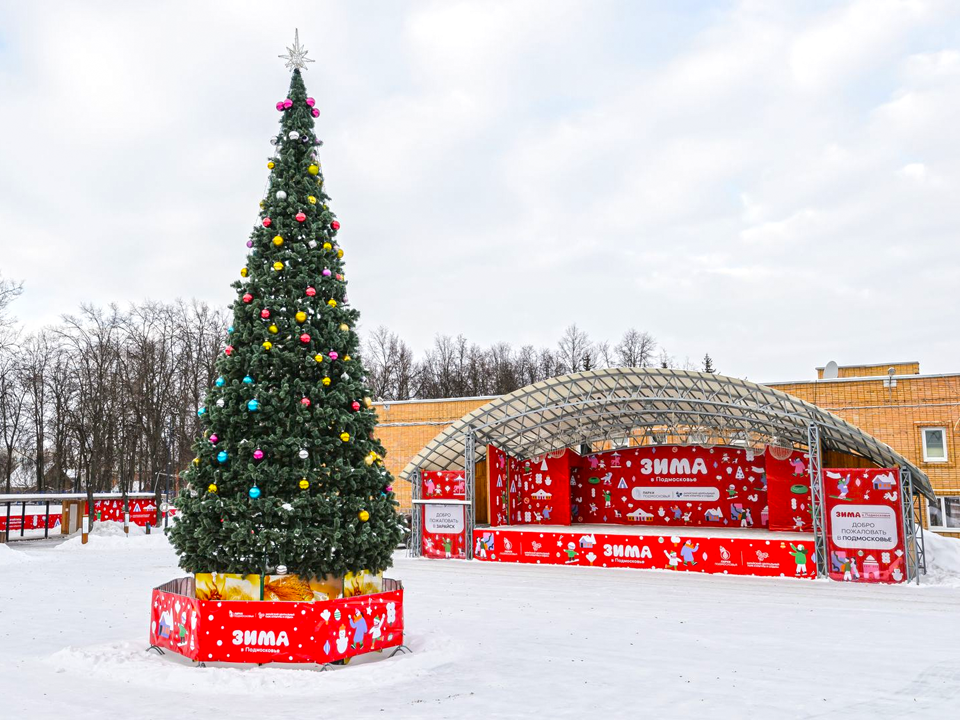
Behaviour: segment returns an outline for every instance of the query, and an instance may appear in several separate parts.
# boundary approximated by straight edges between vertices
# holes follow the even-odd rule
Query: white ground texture
[[[377,654],[330,672],[290,667],[195,667],[179,658],[146,653],[151,587],[181,575],[173,551],[162,534],[126,536],[106,522],[84,547],[78,538],[0,545],[0,717],[39,720],[226,718],[575,718],[954,718],[960,713],[960,541],[926,535],[931,568],[922,585],[893,587],[615,569],[551,567],[406,559],[398,553],[392,574],[405,582],[407,642],[414,654],[388,659]]]

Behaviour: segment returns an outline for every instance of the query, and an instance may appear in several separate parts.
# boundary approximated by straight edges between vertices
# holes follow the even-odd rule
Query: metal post
[[[129,499],[125,491],[124,491],[123,495],[122,506],[124,529],[124,534],[129,534]]]
[[[415,502],[422,497],[422,476],[419,467],[415,468],[409,479],[412,483],[411,492],[411,510],[410,537],[408,545],[408,557],[422,557],[422,506]]]
[[[826,544],[825,502],[822,479],[821,447],[819,429],[816,424],[810,423],[807,428],[809,461],[808,470],[811,489],[812,514],[814,535],[815,556],[818,576],[828,577],[829,569]]]
[[[465,534],[465,555],[468,560],[473,559],[473,529],[475,514],[475,472],[476,468],[475,451],[475,435],[472,428],[467,430],[464,439],[464,459],[465,499],[470,503],[464,506],[465,514],[464,530]]]
[[[50,501],[46,499],[45,506],[45,520],[44,537],[46,540],[49,536],[50,516]]]
[[[920,560],[921,552],[918,541],[916,525],[914,515],[914,502],[912,482],[912,475],[909,469],[900,469],[900,485],[902,514],[902,524],[905,552],[905,559],[907,572],[906,583],[915,580],[919,585],[920,581]]]
[[[4,534],[4,540],[9,543],[10,531],[11,507],[10,500],[6,504],[6,524]]]
[[[26,521],[25,519],[26,515],[26,502],[21,503],[21,521],[20,536],[24,537]]]

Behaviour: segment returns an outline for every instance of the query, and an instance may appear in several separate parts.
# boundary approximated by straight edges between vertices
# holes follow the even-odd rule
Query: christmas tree
[[[196,457],[185,475],[188,485],[177,500],[178,519],[168,533],[185,571],[260,574],[287,571],[306,578],[386,569],[402,533],[381,444],[373,436],[376,420],[365,382],[366,373],[358,355],[357,310],[349,306],[338,232],[340,225],[329,208],[313,122],[320,113],[306,91],[301,72],[306,60],[297,40],[286,59],[293,72],[288,95],[275,106],[281,112],[280,133],[271,141],[277,148],[268,162],[270,186],[260,206],[259,220],[246,245],[251,249],[234,289],[233,318],[224,352],[217,362],[218,377],[198,412],[205,432],[195,445]]]

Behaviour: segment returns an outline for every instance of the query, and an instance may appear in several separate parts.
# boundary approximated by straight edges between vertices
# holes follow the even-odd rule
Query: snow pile
[[[926,554],[927,575],[921,579],[921,583],[925,583],[955,587],[960,587],[960,540],[954,538],[942,536],[927,530],[924,534],[924,546]]]
[[[112,550],[129,549],[131,542],[138,543],[151,541],[155,536],[165,543],[166,539],[161,529],[153,531],[152,536],[146,536],[144,529],[131,523],[129,535],[123,532],[123,522],[113,521],[101,521],[94,524],[88,537],[88,545],[83,545],[82,536],[79,532],[55,548],[59,551],[83,551],[93,546],[99,549]]]
[[[29,562],[28,557],[22,553],[14,550],[5,544],[0,544],[0,567],[17,565]]]

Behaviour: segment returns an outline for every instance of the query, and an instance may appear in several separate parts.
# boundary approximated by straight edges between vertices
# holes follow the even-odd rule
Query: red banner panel
[[[598,523],[761,528],[768,525],[767,491],[763,456],[740,448],[712,447],[663,446],[626,449],[585,456],[571,475],[572,513],[574,523]]]
[[[508,469],[507,456],[504,452],[492,445],[488,445],[487,452],[487,463],[489,482],[488,494],[490,501],[490,511],[489,518],[491,526],[499,526],[508,524],[508,510],[510,502],[509,487],[510,481]]]
[[[569,525],[571,521],[570,510],[570,471],[571,457],[575,463],[578,456],[567,449],[559,458],[545,455],[526,460],[509,458],[509,479],[510,519],[513,524],[530,524]]]
[[[765,457],[769,511],[769,529],[775,531],[788,531],[813,532],[811,492],[808,471],[808,454],[791,450],[786,457],[775,457],[768,448]]]
[[[131,523],[143,527],[149,522],[152,526],[157,524],[157,507],[154,499],[128,499],[128,505]],[[94,500],[94,510],[97,520],[123,522],[123,499],[111,499],[107,500]]]
[[[558,532],[516,531],[497,529],[475,529],[474,534],[475,558],[482,561],[629,568],[743,575],[815,578],[816,574],[812,539],[799,541],[781,538],[696,537],[655,533],[643,536],[608,533]]]
[[[823,469],[823,478],[826,512],[826,535],[829,575],[831,579],[852,582],[898,583],[906,580],[905,547],[903,532],[903,507],[900,492],[899,470],[878,468],[864,469]]]
[[[11,514],[9,532],[19,532],[22,526],[25,531],[44,529],[47,515],[41,514],[28,514],[22,518],[19,514],[15,515]],[[61,513],[51,513],[49,516],[49,529],[59,528],[61,523]],[[0,531],[7,531],[7,519],[5,515],[0,515]]]
[[[200,661],[255,663],[275,662],[324,663],[373,651],[401,645],[403,638],[403,589],[399,588],[387,592],[318,602],[278,602],[202,601],[174,592],[154,589],[151,616],[150,644]]]
[[[421,471],[422,499],[448,499],[465,500],[465,480],[463,471],[458,470],[454,471]]]
[[[462,559],[466,558],[465,539],[465,507],[461,505],[426,504],[422,506],[422,525],[423,531],[422,554],[426,558]]]

